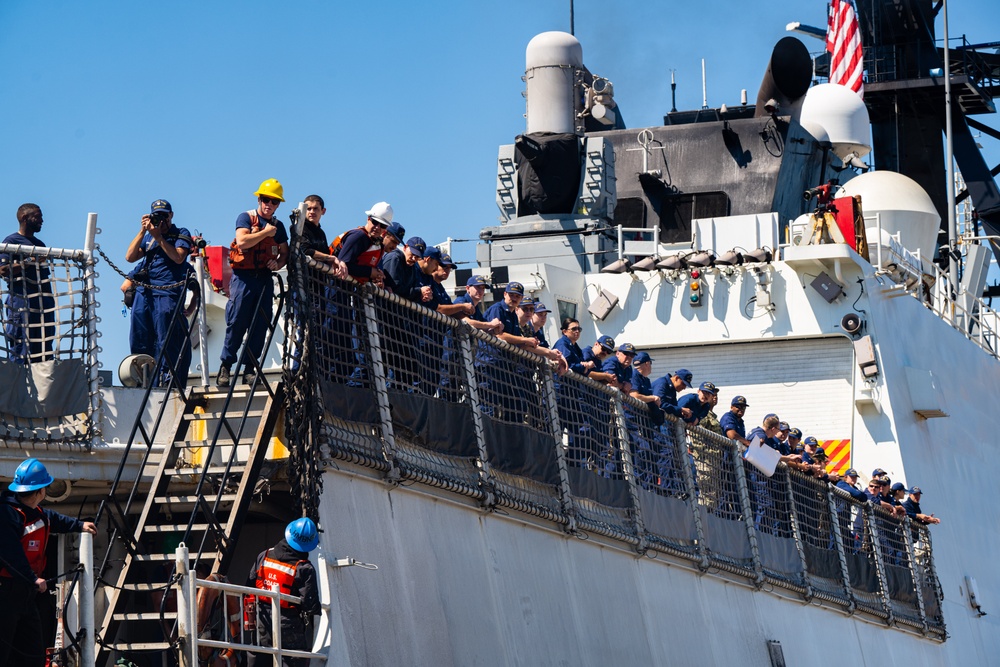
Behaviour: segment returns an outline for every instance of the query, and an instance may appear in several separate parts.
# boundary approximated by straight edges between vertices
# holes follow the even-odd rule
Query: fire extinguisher
[[[256,596],[252,595],[243,595],[243,623],[245,631],[254,631],[256,628]]]

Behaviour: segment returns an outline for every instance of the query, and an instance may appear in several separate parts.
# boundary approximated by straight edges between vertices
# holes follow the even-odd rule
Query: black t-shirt
[[[318,251],[329,255],[329,244],[326,234],[319,224],[312,224],[307,221],[303,226],[302,233],[300,239],[302,249],[309,251]]]

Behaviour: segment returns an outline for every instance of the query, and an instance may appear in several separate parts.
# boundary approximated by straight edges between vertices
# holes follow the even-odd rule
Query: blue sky
[[[50,246],[82,247],[87,212],[99,213],[100,245],[113,259],[121,260],[152,200],[163,197],[173,203],[176,223],[203,233],[212,244],[228,245],[237,213],[254,206],[253,190],[267,177],[281,180],[290,204],[315,191],[326,199],[328,212],[322,226],[332,235],[363,222],[364,210],[378,200],[389,200],[407,231],[435,244],[449,237],[476,239],[481,226],[496,224],[495,165],[497,147],[524,130],[523,70],[525,44],[538,32],[569,28],[569,0],[538,0],[342,3],[293,0],[286,2],[101,2],[3,0],[0,4],[0,58],[5,95],[0,110],[4,149],[0,170],[0,232],[16,231],[15,209],[26,200],[40,204],[47,223],[39,236]],[[754,99],[771,49],[790,20],[825,26],[826,3],[780,0],[764,3],[709,0],[694,3],[576,0],[576,31],[589,69],[614,81],[616,97],[629,127],[657,125],[670,107],[669,70],[676,69],[678,109],[701,107],[701,57],[707,62],[709,105],[738,104],[741,87]],[[128,323],[120,314],[119,278],[103,263],[100,278],[105,369],[115,369],[127,346]],[[1000,39],[1000,3],[990,0],[950,2],[951,32],[976,43]],[[453,245],[458,261],[474,258],[473,243]],[[990,166],[1000,161],[997,142],[983,138]],[[820,41],[802,37],[811,52],[822,49]],[[288,203],[278,213],[287,220]]]

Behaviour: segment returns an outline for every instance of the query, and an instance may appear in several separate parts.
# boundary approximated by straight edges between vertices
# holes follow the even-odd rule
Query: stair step
[[[141,592],[147,592],[156,590],[161,591],[166,590],[166,582],[161,583],[129,583],[123,584],[119,587],[123,590]]]
[[[171,644],[167,642],[122,642],[124,643],[104,644],[113,651],[122,652],[165,651],[171,649]]]
[[[174,553],[167,554],[157,553],[155,554],[138,554],[132,557],[134,562],[158,562],[173,561],[176,557]],[[217,559],[219,555],[216,551],[206,551],[200,560],[204,561]],[[197,554],[191,553],[188,560],[194,561]]]
[[[201,467],[181,467],[165,470],[165,474],[170,476],[179,475],[199,475],[205,470]],[[218,475],[226,472],[226,466],[222,465],[209,466],[207,470],[207,474],[212,475]],[[244,471],[245,466],[239,463],[235,463],[230,468],[230,475],[238,476]]]
[[[211,386],[209,387],[195,387],[193,394],[211,400],[218,400],[226,398],[229,388],[227,387],[219,387]],[[250,387],[242,382],[242,377],[240,377],[238,386],[233,390],[232,399],[245,398],[253,395],[255,396],[265,392],[264,383],[258,382],[257,388],[257,392],[251,392]],[[269,386],[274,389],[277,382],[268,382]]]
[[[157,504],[195,504],[199,497],[194,495],[187,495],[183,496],[169,496],[157,497],[154,499]],[[237,497],[237,493],[224,493],[218,498],[223,502],[231,502],[235,501]],[[208,494],[202,494],[208,504],[214,503],[215,497]]]
[[[187,524],[158,524],[154,525],[146,525],[143,532],[152,533],[161,533],[184,532],[187,528]],[[204,523],[196,523],[191,526],[192,532],[202,532],[208,530],[210,524]]]
[[[161,614],[160,612],[141,612],[117,613],[112,616],[113,620],[120,621],[152,621],[169,620],[173,620],[177,618],[177,613],[166,611]]]
[[[183,416],[185,420],[194,421],[219,420],[224,416],[229,420],[240,419],[243,415],[243,410],[230,408],[227,412],[220,412],[188,413]],[[248,419],[264,417],[264,410],[249,410],[246,415]]]
[[[211,444],[211,440],[185,440],[173,442],[172,446],[177,449],[189,449],[208,448]],[[249,433],[244,435],[240,442],[235,444],[239,446],[251,446],[253,442],[254,433]],[[216,442],[217,446],[233,446],[234,442],[226,435],[221,435]]]

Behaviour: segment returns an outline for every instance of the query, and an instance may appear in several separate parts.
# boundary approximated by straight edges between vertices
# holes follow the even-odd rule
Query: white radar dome
[[[926,261],[931,261],[935,253],[940,222],[940,217],[929,195],[916,181],[904,175],[889,171],[873,171],[853,178],[842,187],[837,196],[861,196],[861,203],[866,222],[866,235],[870,245],[874,245],[878,236],[878,227],[880,222],[882,231],[882,245],[888,245],[888,237],[898,233],[901,244],[910,251],[918,254]]]
[[[809,89],[803,102],[799,122],[816,137],[812,129],[816,126],[823,128],[833,146],[833,153],[843,160],[853,153],[860,158],[871,151],[870,138],[870,120],[866,106],[859,95],[845,86],[827,83],[818,85]]]
[[[583,67],[582,45],[572,34],[556,31],[550,31],[535,36],[526,47],[526,99],[527,133],[545,132],[564,133],[575,133],[576,127],[577,98],[575,80],[576,71]]]

